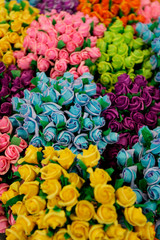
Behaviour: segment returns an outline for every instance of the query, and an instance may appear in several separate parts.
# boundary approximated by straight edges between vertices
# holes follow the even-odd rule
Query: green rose
[[[152,65],[150,64],[150,60],[143,62],[143,68],[151,70],[152,69]]]
[[[112,65],[115,70],[118,70],[122,69],[124,62],[124,58],[120,55],[116,54],[112,59]]]
[[[106,61],[100,61],[102,62],[98,63],[98,66],[97,64],[99,74],[102,74],[113,70],[113,69],[110,63],[104,62]]]
[[[109,29],[111,32],[118,33],[123,33],[124,31],[124,29],[122,21],[118,20],[117,19]]]
[[[110,59],[108,54],[103,52],[101,54],[101,58],[100,56],[97,60],[97,62],[105,61],[109,61],[109,59]]]
[[[109,31],[107,31],[104,33],[104,37],[103,40],[107,43],[111,43],[113,39],[113,33]]]
[[[118,54],[122,56],[128,56],[128,46],[124,43],[123,43],[119,45],[118,48]]]
[[[133,43],[132,47],[135,49],[141,49],[144,44],[143,40],[140,38],[135,38],[137,39],[133,39]]]
[[[124,41],[127,45],[128,44],[132,41],[133,37],[133,33],[129,32],[125,32],[123,35],[124,39]]]
[[[147,69],[143,68],[142,71],[142,75],[147,79],[151,78],[152,76],[152,71],[149,69]]]
[[[119,34],[116,34],[113,40],[113,44],[115,45],[119,45],[124,42],[124,38],[123,35],[118,33]]]
[[[135,63],[138,64],[143,62],[144,56],[143,51],[142,51],[138,49],[134,51],[131,53],[131,57],[132,56]]]
[[[108,52],[108,55],[112,57],[116,54],[117,54],[117,47],[115,45],[111,44],[108,46],[107,54]]]
[[[133,34],[134,34],[134,30],[132,26],[130,25],[126,25],[125,29],[124,30],[125,33],[130,32]]]
[[[144,58],[144,60],[149,60],[151,56],[152,50],[150,47],[149,49],[147,49],[143,50]]]
[[[97,46],[100,50],[102,52],[106,52],[107,47],[107,43],[102,39],[98,39],[97,42]]]
[[[101,75],[100,82],[105,86],[111,87],[109,86],[112,85],[113,77],[114,76],[110,73],[105,73]]]
[[[132,57],[133,56],[129,56],[124,59],[124,63],[126,68],[131,69],[134,67],[135,63]]]
[[[89,69],[90,69],[90,73],[94,76],[96,73],[97,69],[96,65],[92,65]]]

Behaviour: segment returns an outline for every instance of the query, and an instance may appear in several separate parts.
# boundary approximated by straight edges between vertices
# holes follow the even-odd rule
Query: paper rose
[[[156,0],[155,1],[147,0],[148,1],[144,0],[141,0],[141,5],[138,11],[138,15],[139,14],[145,17],[145,22],[143,23],[148,23],[146,24],[153,22],[157,20],[160,14],[160,2]]]

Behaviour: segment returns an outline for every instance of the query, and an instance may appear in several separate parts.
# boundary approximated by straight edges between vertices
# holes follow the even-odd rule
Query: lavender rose
[[[128,109],[129,103],[129,98],[126,96],[118,96],[120,97],[116,98],[115,103],[116,107],[120,110],[123,110]]]
[[[127,85],[128,86],[130,86],[132,82],[130,78],[130,76],[125,73],[121,75],[118,77],[118,83],[122,84],[123,83]]]
[[[132,111],[136,111],[143,110],[144,109],[144,105],[143,100],[139,97],[136,96],[132,97],[132,98],[129,105],[129,110]]]

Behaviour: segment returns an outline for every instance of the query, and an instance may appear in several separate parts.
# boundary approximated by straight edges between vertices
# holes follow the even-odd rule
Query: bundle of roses
[[[82,11],[84,14],[88,14],[91,16],[95,16],[102,22],[107,26],[111,23],[115,21],[116,19],[120,19],[125,26],[128,22],[128,24],[132,24],[138,21],[143,22],[145,21],[145,16],[139,15],[136,14],[140,6],[140,0],[113,0],[107,1],[109,0],[101,0],[103,1],[95,0],[80,0],[80,3],[76,10]]]
[[[89,66],[101,55],[99,50],[96,46],[96,42],[98,38],[103,36],[103,34],[106,29],[102,23],[100,23],[96,17],[90,17],[80,12],[72,15],[63,11],[57,14],[56,10],[52,10],[51,13],[47,13],[46,15],[40,15],[37,21],[35,19],[27,30],[27,35],[23,41],[24,52],[20,52],[13,55],[17,58],[18,67],[21,69],[34,69],[41,72],[47,72],[47,75],[53,78],[58,76],[62,76],[67,70],[74,74],[74,78],[77,78],[85,72],[89,72]],[[22,53],[25,56],[21,56]]]
[[[23,99],[16,97],[12,98],[13,110],[19,113],[10,117],[13,126],[16,130],[16,134],[26,140],[31,144],[37,147],[44,146],[53,146],[56,150],[65,147],[72,149],[73,153],[88,148],[89,144],[96,144],[102,153],[108,143],[111,144],[117,142],[119,134],[108,131],[101,131],[105,124],[105,119],[101,116],[103,111],[105,111],[111,104],[108,95],[94,99],[93,97],[96,93],[96,85],[93,81],[92,83],[93,77],[90,73],[85,73],[74,81],[74,75],[68,72],[65,73],[63,77],[58,80],[46,77],[45,73],[38,72],[36,77],[31,82],[38,87],[31,90],[32,91],[25,90]]]
[[[11,98],[14,97],[22,97],[24,96],[23,91],[24,89],[28,89],[30,90],[32,86],[31,85],[31,80],[33,77],[33,70],[24,70],[22,71],[18,70],[16,66],[15,65],[11,65],[6,69],[6,68],[3,62],[0,62],[0,118],[4,116],[10,116],[12,113],[12,109]]]
[[[25,157],[19,160],[20,165],[17,173],[23,181],[12,184],[7,192],[3,193],[1,199],[6,208],[10,207],[13,215],[16,221],[15,224],[6,230],[7,240],[11,240],[17,238],[24,240],[28,239],[31,240],[41,239],[45,240],[56,239],[54,240],[62,239],[85,240],[106,239],[110,240],[114,238],[126,240],[136,239],[137,240],[154,240],[155,233],[153,224],[148,222],[140,207],[134,205],[136,198],[136,194],[132,191],[130,187],[119,187],[118,181],[115,187],[107,183],[112,180],[109,174],[111,169],[104,170],[99,168],[95,168],[100,158],[100,155],[96,146],[91,145],[88,150],[84,150],[82,155],[75,155],[67,148],[56,152],[53,147],[46,147],[42,152],[42,148],[38,148],[31,146],[27,148]],[[77,163],[79,167],[74,167],[76,157]]]
[[[117,77],[123,73],[127,73],[133,79],[136,74],[140,74],[144,75],[147,79],[151,77],[152,74],[151,69],[151,65],[149,61],[150,55],[151,57],[151,52],[147,45],[143,42],[141,38],[133,38],[134,29],[128,25],[124,28],[121,21],[117,20],[104,34],[103,38],[97,40],[97,46],[101,52],[101,56],[90,68],[91,73],[94,75],[96,74],[96,78],[106,87],[108,92],[112,92],[114,88],[114,85],[117,81]]]
[[[150,58],[150,63],[151,63],[154,76],[154,78],[151,83],[153,84],[151,85],[155,85],[159,86],[160,82],[160,58],[159,54],[160,50],[160,43],[159,45],[160,39],[160,17],[157,22],[155,22],[152,24],[146,24],[138,23],[136,26],[136,30],[139,35],[148,46],[149,47],[151,47],[152,55]]]
[[[54,9],[58,11],[56,12],[64,11],[68,12],[72,14],[75,12],[79,2],[78,0],[43,0],[39,2],[36,6],[36,7],[40,9],[40,13],[43,13],[51,11],[51,9]],[[34,1],[36,0],[32,0]]]
[[[6,2],[3,0],[2,1],[0,9],[0,61],[3,61],[8,67],[8,65],[15,64],[16,60],[14,56],[13,55],[13,51],[18,50],[23,48],[23,42],[25,35],[26,37],[26,32],[27,28],[32,21],[36,18],[39,12],[39,10],[30,6],[28,2],[29,1],[23,1],[19,4],[14,1]]]
[[[154,221],[156,225],[157,238],[160,239],[160,127],[158,127],[152,131],[147,127],[145,126],[139,130],[139,142],[137,143],[129,150],[122,149],[117,156],[117,161],[121,173],[120,175],[124,180],[124,184],[129,184],[137,196],[137,203],[142,204],[143,210],[146,215],[152,222]]]
[[[138,9],[138,14],[139,14],[145,17],[145,22],[143,23],[147,23],[147,24],[157,20],[160,15],[160,2],[158,0],[152,1],[154,0],[141,0],[140,3],[141,4],[139,10]]]

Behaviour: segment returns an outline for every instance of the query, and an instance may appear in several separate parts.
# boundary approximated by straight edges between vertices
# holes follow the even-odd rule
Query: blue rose
[[[65,89],[67,88],[63,89],[61,89],[61,97],[59,101],[61,100],[61,98],[64,100],[62,104],[63,105],[67,105],[72,103],[73,102],[74,94],[73,90],[70,88]]]
[[[151,141],[150,151],[154,154],[159,154],[160,152],[160,138],[156,138],[158,139],[153,139],[155,140]]]
[[[66,78],[65,80],[62,78],[58,80],[58,86],[62,87],[61,88],[61,89],[65,89],[66,87],[66,89],[70,87],[71,87],[71,82],[70,84]]]
[[[158,72],[154,78],[155,82],[156,82],[160,83],[160,72]]]
[[[53,123],[56,127],[58,126],[62,126],[63,125],[64,126],[66,121],[67,121],[65,116],[63,112],[61,111],[56,111],[58,112],[54,112],[51,114],[51,118]]]
[[[69,81],[67,82],[73,83],[74,81],[74,75],[69,72],[65,72],[63,76],[63,79],[67,79]]]
[[[19,110],[20,113],[25,117],[30,117],[34,119],[36,119],[37,114],[35,112],[33,108],[30,104],[22,104]]]
[[[67,113],[68,117],[73,118],[79,118],[81,115],[81,106],[79,104],[75,103],[75,105],[70,107],[69,111],[64,111]]]
[[[159,52],[160,48],[160,39],[159,38],[155,38],[151,43],[152,50],[157,53]]]
[[[137,169],[135,165],[134,167],[128,167],[124,168],[122,173],[121,176],[124,180],[124,182],[129,183],[133,183],[136,178],[136,173]]]
[[[93,124],[93,123],[90,118],[87,117],[83,119],[83,129],[84,131],[88,131],[92,130],[94,125]]]
[[[88,96],[94,96],[96,93],[96,83],[91,83],[89,84],[85,84],[83,88],[83,89],[86,93]]]
[[[100,103],[102,110],[103,111],[107,109],[107,108],[111,106],[111,102],[109,97],[110,96],[106,95],[102,97],[101,96],[96,100]]]
[[[157,161],[158,162],[158,166],[160,169],[160,159],[159,157]]]
[[[89,102],[85,107],[85,111],[91,115],[94,116],[99,116],[101,112],[101,106],[97,100],[92,100],[94,99],[90,100]]]
[[[151,211],[151,212],[155,213],[156,209],[157,209],[157,205],[156,202],[150,201],[150,200],[146,202],[145,203],[145,207],[143,207],[144,212],[147,213]]]
[[[97,146],[100,153],[101,155],[103,153],[106,148],[107,144],[107,143],[102,140],[99,141]]]
[[[32,138],[30,142],[30,145],[33,145],[34,147],[38,147],[38,148],[42,146],[46,146],[46,142],[45,141],[42,137],[38,136],[36,136]]]
[[[117,159],[117,163],[119,166],[123,166],[127,165],[127,162],[130,157],[132,160],[132,165],[134,163],[133,160],[132,156],[131,155],[127,150],[123,149],[122,149],[118,152]]]
[[[93,80],[94,78],[95,77],[88,72],[84,72],[86,73],[82,73],[84,74],[77,79],[81,79],[83,82],[86,78],[90,84]]]
[[[160,37],[160,23],[157,27],[157,28],[154,29],[154,33],[157,38]]]
[[[32,91],[30,99],[30,103],[35,106],[36,105],[41,105],[42,103],[42,99],[41,101],[42,97],[42,94],[33,92]]]
[[[143,157],[140,159],[142,166],[146,168],[149,167],[150,168],[155,166],[155,156],[154,158],[153,154],[149,153],[147,154]]]
[[[77,103],[81,106],[83,106],[87,105],[90,99],[90,97],[86,94],[82,94],[76,93],[75,96],[75,103]]]
[[[145,143],[145,140],[142,133],[145,129],[145,132],[147,132],[153,136],[152,131],[147,127],[149,126],[143,126],[143,127],[139,129],[138,134],[139,138],[139,142],[143,144]],[[144,132],[144,134],[145,134],[145,133]]]
[[[116,143],[119,139],[119,134],[114,132],[110,132],[108,135],[103,137],[103,140],[108,143],[111,144]]]
[[[28,140],[28,133],[26,129],[23,127],[21,126],[16,129],[16,133],[18,136],[19,137],[20,137],[25,140]]]
[[[44,93],[43,91],[43,96],[46,97],[50,97],[52,101],[52,102],[57,103],[60,95],[60,93],[52,87],[51,87],[47,88],[47,89]]]
[[[143,41],[146,43],[147,43],[153,40],[154,35],[150,30],[146,30],[148,31],[143,32],[142,37]]]
[[[152,70],[155,70],[157,68],[158,62],[157,57],[154,55],[153,54],[150,58],[150,63],[152,66]]]
[[[29,90],[25,89],[24,92],[24,98],[27,103],[27,100],[29,104],[30,102],[31,96],[31,92]]]
[[[160,138],[160,127],[158,127],[153,130],[158,134],[157,137]]]
[[[9,118],[9,119],[12,124],[13,128],[17,128],[17,127],[21,126],[21,121],[24,121],[23,120],[23,116],[22,118],[19,114],[15,114],[10,117]],[[20,121],[18,120],[19,118],[20,120]]]
[[[43,131],[44,137],[44,138],[47,142],[51,141],[55,141],[57,132],[56,129],[55,127],[54,129],[54,125],[52,122],[50,123],[45,127]]]
[[[92,117],[92,120],[96,127],[97,125],[97,127],[100,126],[98,127],[103,127],[104,126],[106,122],[104,118],[105,117],[101,117],[97,116],[98,117]]]
[[[81,134],[77,136],[74,138],[74,144],[78,150],[87,149],[88,149],[89,144],[87,138],[86,140],[87,134]]]
[[[29,117],[28,117],[24,119],[24,122],[23,127],[27,130],[29,134],[36,133],[38,134],[39,130],[38,126],[37,121],[36,121],[33,119]]]
[[[42,80],[42,82],[47,84],[49,82],[49,78],[46,76],[45,72],[37,72],[36,75],[39,79],[41,82]]]
[[[50,119],[49,116],[47,116],[43,114],[40,114],[36,116],[36,120],[40,126],[41,124],[42,126],[41,121],[44,122],[49,123]]]
[[[27,103],[25,101],[17,97],[13,97],[11,101],[12,102],[13,110],[19,112],[19,109],[21,105]]]
[[[141,155],[141,153],[143,150],[142,146],[138,141],[137,143],[133,145],[132,149],[136,150],[134,152],[134,153],[137,158]]]
[[[147,25],[140,22],[136,24],[136,30],[141,37],[143,33],[148,30],[148,29]]]
[[[98,129],[99,128],[94,128],[93,130],[89,132],[89,137],[93,142],[97,142],[101,140],[100,139],[102,138],[102,130]]]
[[[74,138],[74,134],[68,131],[63,131],[59,133],[57,139],[57,143],[63,146],[69,146],[72,142]]]
[[[54,112],[59,111],[62,107],[55,103],[49,102],[47,103],[43,103],[41,106],[41,107],[43,110],[43,114],[50,115]]]
[[[143,200],[143,192],[139,189],[133,189],[133,190],[136,194],[137,197],[136,202],[138,204],[142,202]]]
[[[156,200],[156,201],[160,200],[160,185],[156,184],[156,185],[149,186],[147,189],[148,195],[151,200]]]
[[[151,168],[146,171],[144,175],[144,179],[147,181],[148,185],[158,184],[160,181],[160,173],[159,168],[158,168],[154,167],[156,168]]]
[[[74,145],[73,144],[70,148],[70,149],[72,152],[73,153],[77,155],[80,153]]]
[[[80,128],[79,121],[78,120],[74,118],[71,118],[67,120],[66,125],[67,130],[74,133],[74,132],[78,132]]]
[[[41,92],[42,93],[46,91],[48,87],[49,86],[45,83],[40,81],[38,81],[37,86]]]
[[[79,90],[77,91],[82,91],[83,87],[83,83],[81,79],[77,78],[79,79],[74,80],[73,87],[74,91]]]

